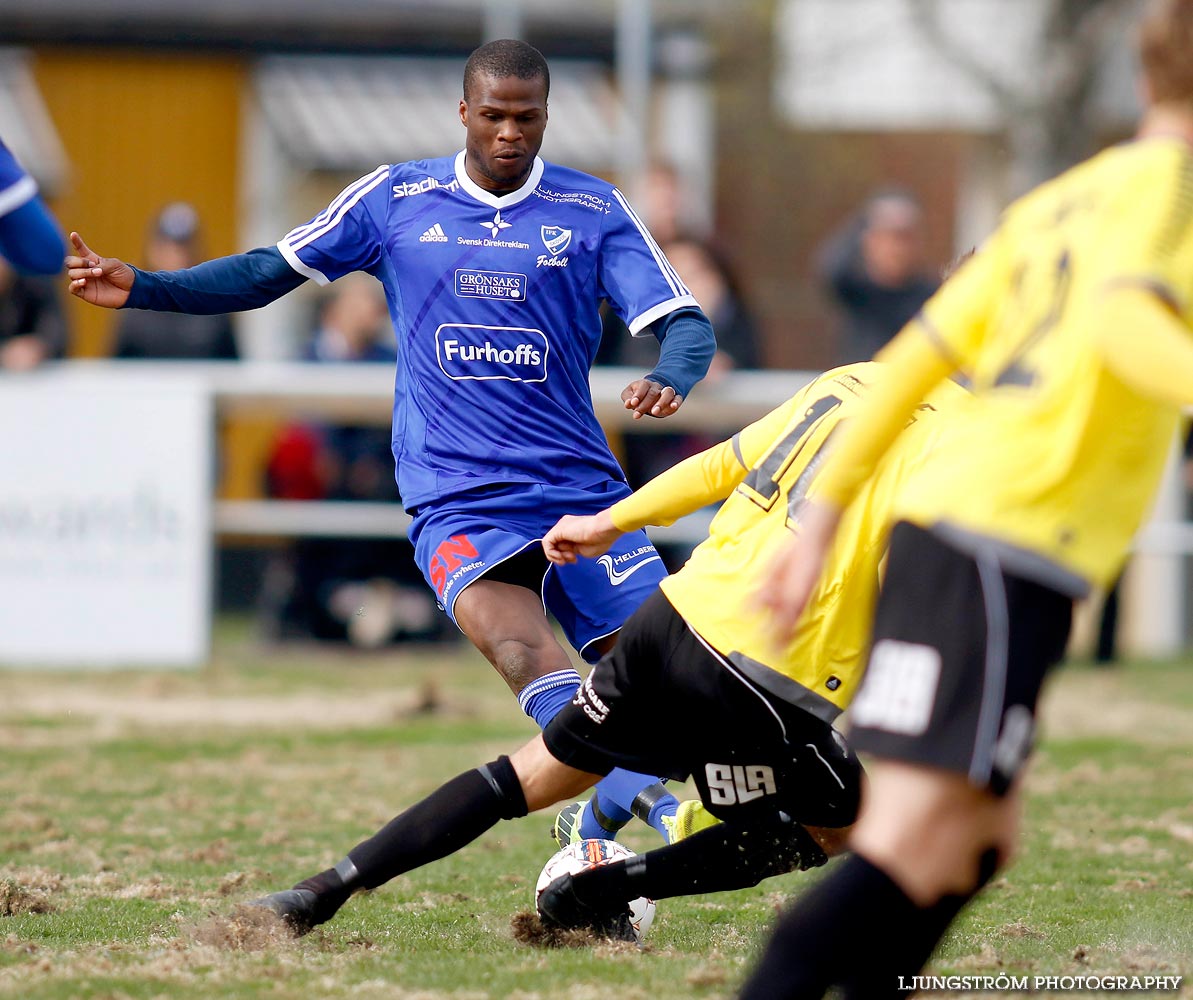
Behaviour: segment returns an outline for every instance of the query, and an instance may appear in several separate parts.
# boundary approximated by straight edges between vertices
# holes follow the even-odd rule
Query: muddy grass
[[[424,880],[402,879],[301,940],[271,912],[241,904],[317,869],[446,776],[518,745],[466,739],[474,720],[521,717],[485,665],[439,685],[392,671],[393,688],[352,672],[265,692],[225,676],[209,686],[200,678],[73,678],[0,675],[0,750],[9,746],[31,763],[0,778],[9,809],[0,813],[0,850],[14,860],[0,866],[0,996],[60,1000],[91,996],[258,997],[311,996],[453,1000],[655,998],[724,998],[736,989],[764,928],[804,877],[764,885],[753,893],[712,896],[663,904],[644,955],[635,945],[595,940],[583,932],[550,932],[524,907],[547,848],[544,815],[495,831],[467,858]],[[1139,750],[1087,760],[1063,746],[1045,750],[1029,781],[1037,853],[1054,852],[1057,867],[1032,870],[1029,857],[994,885],[980,909],[990,920],[954,940],[943,961],[950,970],[988,973],[1006,970],[1188,973],[1167,937],[1155,933],[1175,907],[1187,916],[1193,894],[1193,752],[1193,709],[1157,701],[1125,666],[1111,672],[1061,671],[1045,699],[1042,730],[1049,741],[1121,741]],[[1098,930],[1084,931],[1086,915],[1070,898],[1036,905],[1091,870],[1104,875]],[[403,733],[428,723],[426,742],[390,746],[385,726]],[[1131,792],[1164,783],[1176,791],[1167,800],[1131,799]],[[483,985],[491,973],[515,984],[496,994]],[[252,739],[258,728],[274,741]]]
[[[292,947],[298,936],[283,919],[263,907],[242,904],[236,906],[227,914],[213,913],[206,919],[188,928],[184,928],[183,935],[200,944],[228,951],[257,951]]]

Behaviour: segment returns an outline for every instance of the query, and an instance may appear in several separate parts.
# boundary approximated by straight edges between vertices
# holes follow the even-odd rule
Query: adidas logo
[[[443,243],[448,242],[448,238],[440,224],[436,223],[424,232],[419,238],[419,242],[430,243]]]

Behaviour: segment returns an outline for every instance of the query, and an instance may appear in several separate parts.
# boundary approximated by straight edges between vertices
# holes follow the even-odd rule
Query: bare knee
[[[539,677],[554,670],[570,668],[570,662],[560,663],[550,655],[555,651],[521,637],[504,637],[492,643],[485,652],[486,656],[513,692],[517,694],[529,683]]]
[[[457,622],[466,635],[495,668],[513,692],[517,693],[531,681],[548,673],[571,668],[571,661],[557,640],[543,610],[539,596],[526,588],[498,582],[479,580],[463,592],[457,600],[454,611]]]
[[[968,784],[963,776],[911,765],[885,763],[874,768],[861,816],[851,838],[851,847],[887,872],[916,903],[927,907],[946,895],[971,895],[1010,857],[1015,841],[1018,807],[1016,795],[1000,798]]]

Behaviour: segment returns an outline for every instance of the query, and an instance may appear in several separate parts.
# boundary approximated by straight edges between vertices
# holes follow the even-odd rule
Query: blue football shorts
[[[539,545],[546,532],[565,514],[585,515],[597,513],[631,493],[624,483],[610,482],[587,489],[530,484],[496,484],[464,492],[418,508],[410,530],[417,564],[445,612],[455,621],[454,604],[466,587],[517,555],[541,559],[541,576],[534,570],[544,607],[560,624],[572,646],[591,664],[600,658],[594,644],[619,630],[623,622],[655,591],[667,573],[662,560],[643,530],[626,533],[598,560],[579,558],[575,564],[559,567],[548,563]]]

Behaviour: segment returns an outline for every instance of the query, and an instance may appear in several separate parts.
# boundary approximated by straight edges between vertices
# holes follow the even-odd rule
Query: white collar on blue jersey
[[[495,208],[505,208],[519,203],[529,197],[539,182],[544,171],[544,164],[541,158],[536,155],[532,169],[523,185],[513,191],[500,195],[483,189],[470,178],[465,169],[465,151],[461,150],[457,155],[455,161],[455,175],[464,191],[480,202]]]

